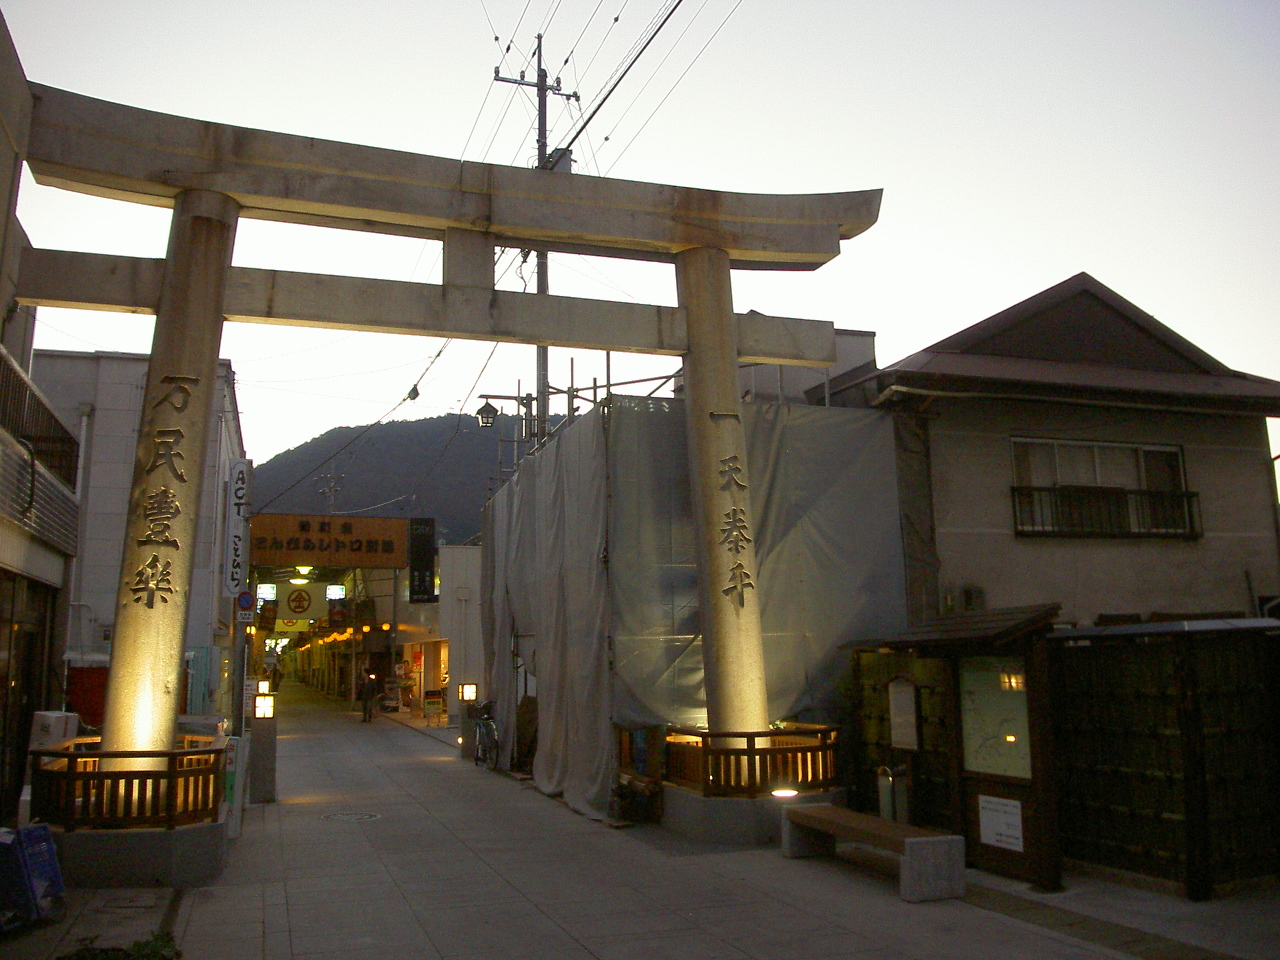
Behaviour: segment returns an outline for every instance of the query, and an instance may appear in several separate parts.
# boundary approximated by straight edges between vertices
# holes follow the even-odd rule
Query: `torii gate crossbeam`
[[[878,215],[881,191],[795,196],[737,194],[474,163],[216,124],[151,112],[30,83],[28,164],[41,184],[175,209],[165,261],[31,251],[21,265],[18,295],[27,302],[155,312],[157,318],[132,484],[103,742],[104,750],[163,750],[172,745],[196,513],[221,323],[224,318],[683,354],[709,723],[713,732],[763,730],[768,722],[746,454],[737,387],[738,359],[823,365],[835,359],[831,325],[732,313],[730,268],[812,270],[839,254],[839,243],[871,227]],[[241,216],[443,240],[444,285],[404,284],[230,268],[236,223]],[[493,262],[496,245],[672,262],[676,269],[678,309],[495,292]],[[376,295],[362,306],[350,301],[370,292]]]

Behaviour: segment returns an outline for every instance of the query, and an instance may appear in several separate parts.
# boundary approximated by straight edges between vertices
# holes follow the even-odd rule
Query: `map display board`
[[[1022,657],[971,657],[960,660],[960,693],[965,771],[1031,779],[1030,749],[1024,662]]]

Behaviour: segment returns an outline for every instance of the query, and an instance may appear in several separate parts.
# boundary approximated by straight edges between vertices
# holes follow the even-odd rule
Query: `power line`
[[[683,30],[644,83],[617,117],[613,126],[602,142],[606,142],[611,139],[614,133],[651,84],[656,80],[663,67],[675,52],[679,45],[707,6],[710,0],[703,0],[702,4],[685,25]]]
[[[605,172],[606,176],[611,172],[626,151],[633,144],[691,69],[741,5],[744,0],[737,0],[737,2],[696,55],[694,59],[675,81],[671,88],[646,119],[642,125],[622,149],[609,167]]]
[[[570,149],[582,133],[598,113],[641,56],[681,5],[684,0],[673,0],[670,7],[665,16],[658,24],[603,96],[593,110],[579,126],[577,130],[568,141],[558,148],[557,152]]]

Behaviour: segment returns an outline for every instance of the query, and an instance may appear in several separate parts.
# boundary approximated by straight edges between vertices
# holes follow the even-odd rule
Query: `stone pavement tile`
[[[291,914],[295,911],[319,904],[346,902],[372,904],[401,899],[399,889],[396,884],[387,878],[379,882],[334,888],[322,887],[311,889],[300,889],[289,893],[287,904],[281,906]]]
[[[183,960],[263,960],[263,947],[261,941],[240,941],[214,937],[188,937],[178,944],[182,952]]]
[[[598,960],[749,960],[750,955],[710,934],[700,932],[681,932],[673,935],[661,934],[642,937],[631,935],[592,937],[581,942]],[[810,960],[820,960],[816,956]]]
[[[523,895],[504,878],[491,874],[469,879],[464,883],[460,883],[454,878],[442,878],[434,876],[424,880],[398,882],[397,886],[409,905],[446,906],[480,902],[492,903],[508,900],[524,900]]]
[[[421,954],[432,949],[421,928],[410,934],[398,929],[383,932],[377,925],[370,924],[360,930],[292,933],[290,943],[293,957],[315,954],[345,955],[349,957],[366,956],[384,958]]]
[[[704,932],[688,919],[668,911],[644,910],[618,910],[611,904],[602,904],[595,911],[568,917],[552,914],[553,918],[569,936],[581,942],[601,937],[669,934],[673,935],[679,932],[696,933]]]

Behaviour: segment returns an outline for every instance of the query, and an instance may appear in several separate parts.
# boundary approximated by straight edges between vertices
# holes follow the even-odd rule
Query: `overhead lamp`
[[[775,797],[784,799],[788,798],[792,798],[798,795],[798,790],[791,788],[778,788],[771,791],[771,795]]]
[[[303,576],[289,578],[289,582],[294,585],[304,585],[310,582],[308,577]]]
[[[310,574],[313,571],[314,567],[309,565],[299,565],[295,567],[298,574],[305,576]]]
[[[492,428],[499,412],[487,399],[484,404],[476,413],[479,423],[482,428]]]

